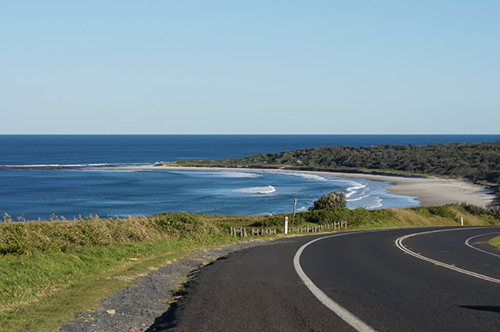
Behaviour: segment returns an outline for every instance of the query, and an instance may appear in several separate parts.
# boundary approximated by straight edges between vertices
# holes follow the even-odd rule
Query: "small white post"
[[[464,221],[462,216],[461,218],[461,223],[462,227],[464,225]]]
[[[285,231],[284,229],[285,236],[288,232],[288,217],[285,217]]]

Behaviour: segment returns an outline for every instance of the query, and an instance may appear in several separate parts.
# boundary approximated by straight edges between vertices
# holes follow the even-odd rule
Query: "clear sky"
[[[0,134],[393,134],[500,134],[500,0],[341,1],[284,1],[148,0],[16,1],[0,0]]]

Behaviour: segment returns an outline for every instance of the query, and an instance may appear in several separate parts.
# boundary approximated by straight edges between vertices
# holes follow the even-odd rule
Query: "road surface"
[[[415,331],[500,331],[500,254],[481,242],[500,234],[500,228],[490,227],[458,228],[422,228],[340,233],[336,234],[291,238],[275,241],[259,247],[237,252],[206,267],[188,284],[183,298],[159,319],[150,331],[170,329],[177,331]]]

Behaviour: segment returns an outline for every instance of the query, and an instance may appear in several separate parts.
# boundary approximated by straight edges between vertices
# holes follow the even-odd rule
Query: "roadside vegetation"
[[[441,226],[449,226],[460,225],[462,216],[465,221],[465,225],[475,226],[486,225],[500,225],[500,219],[498,216],[499,208],[484,208],[472,209],[473,205],[464,203],[462,204],[454,204],[443,206],[431,206],[396,209],[388,209],[368,210],[363,208],[351,209],[343,207],[328,209],[313,210],[296,214],[295,221],[298,226],[304,225],[325,224],[342,220],[347,220],[349,223],[349,229],[366,229],[396,227]],[[263,220],[257,221],[251,225],[255,227],[276,227],[283,224],[283,219],[286,215],[291,220],[293,214],[285,214],[277,216],[271,216]]]
[[[343,192],[339,192],[333,191],[325,194],[315,201],[314,200],[313,206],[309,208],[310,211],[317,210],[321,210],[337,208],[345,208],[347,204],[346,196]]]
[[[202,248],[212,247],[235,242],[229,235],[229,227],[233,224],[256,222],[261,217],[241,216],[223,216],[219,217],[196,215],[184,213],[165,213],[149,217],[144,217],[117,219],[101,219],[97,217],[73,221],[31,222],[0,222],[0,331],[52,331],[66,321],[72,319],[75,312],[89,310],[101,299],[124,287],[137,276]]]
[[[369,147],[335,146],[309,148],[277,153],[261,154],[240,159],[216,160],[188,160],[162,164],[172,166],[240,167],[277,168],[285,167],[296,169],[347,172],[360,172],[378,174],[411,175],[433,175],[467,179],[481,185],[487,186],[499,192],[500,188],[500,142],[492,143],[456,143],[420,146],[413,145],[401,146],[384,145]]]
[[[97,217],[72,221],[30,222],[0,222],[0,330],[11,331],[52,331],[64,322],[73,318],[74,312],[89,310],[101,299],[124,287],[137,276],[200,249],[214,247],[239,241],[229,235],[229,228],[246,226],[261,227],[282,227],[285,215],[291,218],[292,214],[272,216],[219,216],[183,213],[164,213],[148,217],[133,217],[121,219],[101,219]],[[458,225],[463,216],[467,225],[500,225],[498,210],[476,207],[466,204],[456,205],[399,209],[368,210],[361,208],[353,210],[342,207],[312,210],[295,214],[295,226],[315,225],[343,220],[349,221],[349,229],[361,229],[391,227],[436,226]]]
[[[498,236],[494,238],[489,241],[490,244],[495,247],[499,249],[500,251],[500,236]]]

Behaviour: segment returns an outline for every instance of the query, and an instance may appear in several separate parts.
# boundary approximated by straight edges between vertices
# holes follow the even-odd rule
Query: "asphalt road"
[[[151,331],[170,329],[181,331],[351,331],[359,330],[398,331],[500,331],[500,256],[489,254],[492,248],[480,243],[500,233],[500,228],[482,228],[440,229],[441,231],[413,236],[403,240],[402,245],[417,256],[436,260],[431,262],[422,260],[399,249],[394,241],[406,235],[435,229],[406,229],[344,233],[332,236],[324,235],[285,239],[235,253],[204,268],[188,285],[184,297],[159,319]],[[464,270],[474,272],[491,279],[485,280],[468,274]]]

